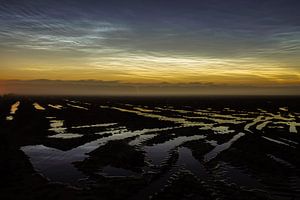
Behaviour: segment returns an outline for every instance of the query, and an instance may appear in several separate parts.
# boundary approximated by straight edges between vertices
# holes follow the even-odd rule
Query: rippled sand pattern
[[[212,101],[203,99],[178,99],[170,102],[163,99],[97,98],[37,98],[27,99],[20,97],[10,108],[9,115],[4,119],[12,122],[3,122],[6,131],[15,135],[9,140],[27,155],[23,159],[32,165],[32,175],[36,172],[40,173],[50,182],[60,182],[80,188],[84,188],[94,196],[97,187],[115,191],[117,197],[119,193],[130,199],[162,199],[179,197],[185,199],[248,199],[300,199],[299,147],[300,137],[300,122],[299,107],[294,99],[289,101],[281,101],[275,98],[270,100],[260,99],[221,99]],[[108,199],[115,199],[114,195],[105,193],[100,190],[99,196],[103,195]],[[12,116],[16,116],[19,120],[14,123]],[[26,123],[30,128],[21,129]],[[137,192],[128,192],[131,187]]]

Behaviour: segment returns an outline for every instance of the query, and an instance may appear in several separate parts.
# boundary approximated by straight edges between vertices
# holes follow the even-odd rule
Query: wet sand
[[[0,100],[1,182],[0,199],[205,199],[300,199],[300,155],[299,151],[300,135],[300,97],[145,97],[45,97],[1,96]]]

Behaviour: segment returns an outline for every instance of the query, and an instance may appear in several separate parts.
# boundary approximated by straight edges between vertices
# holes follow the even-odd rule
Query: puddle
[[[31,146],[20,147],[21,149],[29,158],[35,170],[41,173],[45,176],[52,181],[55,181],[67,183],[75,182],[80,179],[85,178],[85,176],[73,166],[72,162],[75,160],[80,160],[84,158],[84,155],[80,154],[76,154],[74,151],[65,152],[52,148],[47,147],[43,145],[35,145]]]
[[[66,139],[79,138],[83,136],[84,135],[73,133],[61,133],[59,134],[48,136],[48,138],[53,138],[62,139]]]
[[[33,103],[34,108],[37,110],[44,110],[46,109],[37,103]]]
[[[253,122],[246,124],[244,128],[245,131],[253,133],[250,129],[251,127],[260,122],[264,119],[264,116],[259,116],[253,120]]]
[[[240,186],[242,186],[246,187],[250,189],[262,189],[265,187],[257,181],[257,180],[246,173],[245,170],[235,167],[225,162],[219,162],[218,168],[216,170],[216,172],[215,172],[218,177],[219,178],[224,180],[229,183],[234,183]]]
[[[14,117],[10,115],[11,116],[7,116],[6,119],[8,121],[10,121],[14,119]]]
[[[155,112],[152,110],[139,107],[133,107],[133,109],[143,112]]]
[[[181,144],[185,142],[196,140],[203,139],[206,137],[204,136],[200,136],[194,135],[196,136],[189,136],[191,137],[184,136],[178,137],[176,138],[161,144],[157,144],[154,146],[145,146],[144,149],[146,153],[146,157],[150,160],[151,160],[151,163],[155,165],[160,165],[166,159],[167,159],[170,152],[170,150],[174,149],[175,148]]]
[[[284,122],[280,121],[282,122],[274,122],[274,124],[281,124],[289,126],[289,132],[292,133],[298,133],[296,126],[300,126],[300,123],[294,122],[295,121],[289,122]]]
[[[269,141],[279,144],[291,147],[295,148],[297,148],[293,146],[284,142],[276,140],[277,139],[273,139],[265,136],[260,136],[263,138]]]
[[[14,116],[13,116],[16,112],[17,111],[20,104],[20,101],[18,101],[12,105],[10,109],[10,115],[5,118],[7,119],[5,120],[10,121],[14,119]]]
[[[296,126],[300,126],[300,123],[293,122],[289,122],[291,123],[287,123],[290,125],[289,132],[292,133],[298,133],[297,128],[296,130]]]
[[[213,126],[210,124],[208,124],[204,127],[199,128],[199,130],[211,130],[216,134],[224,134],[236,132],[233,130],[229,130],[229,127],[225,126]]]
[[[79,179],[84,178],[84,175],[80,172],[77,169],[72,163],[76,161],[82,161],[88,156],[87,153],[91,152],[99,147],[104,145],[109,141],[114,140],[118,140],[141,135],[146,133],[157,132],[167,130],[173,128],[162,128],[146,129],[134,131],[129,131],[121,127],[117,127],[109,131],[106,131],[106,133],[111,133],[114,135],[107,136],[93,141],[77,147],[67,151],[58,150],[53,148],[47,147],[43,145],[36,145],[24,146],[20,148],[30,159],[35,169],[40,172],[53,181],[58,181],[67,182],[71,183]]]
[[[261,130],[265,127],[270,123],[272,122],[270,121],[266,121],[256,126],[257,131],[258,130]]]
[[[10,114],[13,114],[11,115],[15,114],[18,109],[19,105],[20,105],[20,101],[18,101],[12,105],[10,110]]]
[[[293,141],[292,141],[288,139],[280,137],[280,139],[289,143],[291,143],[295,145],[298,145],[300,143]]]
[[[161,115],[150,113],[145,113],[138,111],[134,110],[130,110],[116,107],[111,107],[109,108],[114,109],[123,112],[132,113],[136,114],[140,116],[144,116],[145,117],[159,119],[157,120],[172,122],[176,124],[180,124],[184,126],[185,127],[204,127],[208,126],[206,123],[202,122],[196,122],[188,121],[187,119],[178,117],[169,117]]]
[[[61,105],[56,105],[48,104],[49,107],[54,108],[60,110],[64,107]]]
[[[58,138],[65,139],[78,138],[83,136],[82,134],[72,133],[67,133],[67,129],[68,128],[64,127],[64,120],[59,120],[51,118],[50,122],[50,126],[51,128],[47,129],[56,133],[58,134],[54,135],[48,136],[48,138]],[[112,126],[118,124],[116,123],[106,123],[104,124],[95,124],[89,125],[73,126],[69,128],[72,129],[81,129],[86,128],[103,127],[107,127]]]
[[[117,123],[106,123],[102,124],[94,124],[88,125],[74,126],[70,127],[73,129],[78,129],[87,128],[102,127],[107,127],[117,125]]]
[[[282,111],[288,112],[288,107],[280,107],[279,110]]]
[[[160,106],[160,107],[123,104],[118,103],[119,106],[108,106],[104,105],[99,107],[106,109],[111,109],[126,113],[133,113],[139,116],[161,120],[163,121],[174,122],[173,126],[165,128],[152,128],[133,131],[128,130],[125,125],[119,127],[118,123],[86,124],[78,124],[68,127],[65,126],[65,121],[54,117],[47,117],[50,123],[49,131],[54,132],[49,138],[67,139],[78,138],[84,136],[75,132],[80,130],[80,133],[93,128],[97,128],[94,134],[99,138],[81,145],[69,150],[64,151],[42,145],[35,145],[20,147],[29,158],[34,168],[51,180],[56,181],[74,184],[79,180],[87,177],[72,164],[77,161],[82,161],[89,157],[88,153],[93,151],[110,141],[127,139],[126,144],[137,147],[145,152],[145,156],[146,162],[150,164],[143,168],[143,174],[122,168],[114,167],[110,165],[103,167],[95,173],[109,178],[116,177],[149,176],[150,181],[151,177],[158,176],[143,191],[150,195],[154,191],[164,186],[172,175],[177,173],[181,170],[185,170],[189,171],[201,179],[206,180],[208,185],[210,180],[224,181],[224,183],[229,185],[233,183],[248,189],[259,189],[263,188],[259,180],[252,176],[251,172],[245,167],[238,167],[230,165],[230,161],[221,163],[218,159],[218,155],[228,149],[238,140],[246,134],[250,134],[256,130],[260,131],[278,129],[296,134],[299,124],[297,115],[285,115],[281,116],[282,109],[277,110],[272,113],[263,109],[253,112],[243,110],[233,109],[228,107],[222,108],[218,111],[213,109],[204,109],[186,110],[182,109],[178,106]],[[173,134],[165,131],[180,128],[184,129],[187,127],[197,127],[193,131],[199,131],[199,135],[187,136],[179,136],[167,141],[160,143],[150,146],[144,146],[146,141],[151,139],[160,134]],[[202,139],[207,143],[213,146],[211,151],[205,154],[201,162],[193,157],[193,153],[189,148],[179,146],[185,142]],[[263,140],[267,140],[273,143],[283,145],[289,147],[296,148],[299,142],[293,141],[294,135],[288,134],[290,136],[279,135],[277,139],[262,136]],[[206,134],[215,134],[214,137],[227,138],[227,136],[220,136],[223,134],[236,133],[229,141],[221,144],[214,140],[205,140],[209,138],[203,135],[204,129]],[[178,151],[178,159],[175,165],[170,166],[165,172],[160,167],[164,165],[175,151]],[[266,155],[277,162],[280,165],[288,167],[294,170],[297,168],[285,160],[270,154]],[[77,105],[79,101],[67,101],[67,106],[77,108],[83,110],[89,110],[88,108]],[[60,105],[48,104],[49,107],[60,110],[64,107]],[[11,115],[15,113],[20,103],[16,104],[12,110]],[[43,110],[43,107],[36,103],[34,105],[36,109]],[[102,110],[98,109],[102,112],[109,112],[109,110]],[[245,131],[241,132],[239,129],[244,127]],[[79,105],[90,105],[92,104],[82,103]],[[215,167],[209,169],[212,164]],[[108,105],[115,105],[112,102]],[[74,140],[68,140],[69,143]],[[211,159],[215,161],[210,163]],[[199,151],[203,151],[201,147]]]
[[[163,121],[167,121],[181,124],[187,124],[187,120],[186,120],[182,118],[178,118],[162,116],[162,115],[148,113],[144,113],[139,111],[134,110],[130,110],[116,107],[111,107],[111,109],[113,109],[123,112],[132,113],[142,116],[146,117],[153,118]]]
[[[74,104],[78,103],[82,103],[80,101],[72,100],[65,99],[67,100],[64,100],[71,103],[76,103]]]
[[[178,150],[179,156],[178,160],[176,164],[179,166],[183,166],[186,169],[190,171],[194,174],[202,178],[208,177],[208,174],[203,164],[202,164],[197,160],[193,157],[191,150],[185,147],[180,147]]]
[[[89,110],[90,109],[80,106],[67,103],[66,105],[70,107],[81,109],[85,110]]]
[[[217,126],[219,127],[214,127],[211,129],[215,132],[213,133],[221,134],[232,133],[236,131],[232,130],[229,130],[229,127],[225,126]]]
[[[56,117],[47,116],[46,118],[49,119],[56,119]]]
[[[296,169],[296,167],[290,163],[286,161],[271,154],[267,154],[267,156],[279,163],[290,168],[295,169]]]
[[[134,140],[130,142],[129,141],[129,145],[136,146],[140,146],[143,142],[148,140],[156,136],[156,134],[144,134],[146,135],[141,135]]]
[[[214,146],[214,147],[218,145],[218,142],[214,140],[206,140],[204,141],[212,146]]]
[[[215,158],[217,155],[223,151],[224,151],[231,147],[232,144],[240,138],[244,136],[246,134],[241,132],[237,134],[238,135],[233,136],[233,138],[227,142],[220,145],[218,145],[212,150],[205,155],[204,156],[204,162],[208,162]]]
[[[100,172],[96,174],[102,175],[106,177],[123,177],[138,176],[139,174],[130,170],[125,169],[121,168],[118,168],[110,166],[106,166],[102,168],[101,172]]]
[[[50,127],[52,127],[47,130],[52,131],[58,134],[64,134],[67,128],[63,127],[64,123],[64,120],[50,120]]]

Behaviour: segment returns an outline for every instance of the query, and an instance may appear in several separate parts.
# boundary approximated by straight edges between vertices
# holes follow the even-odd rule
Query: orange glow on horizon
[[[121,57],[105,58],[90,58],[89,60],[83,59],[77,63],[65,61],[59,58],[55,59],[47,59],[38,61],[34,59],[30,60],[16,59],[9,58],[10,60],[0,64],[1,69],[0,80],[13,80],[11,79],[26,80],[44,79],[53,80],[91,80],[114,81],[129,83],[160,83],[164,82],[173,83],[187,83],[196,82],[205,83],[242,85],[245,84],[259,86],[277,84],[289,85],[300,84],[300,71],[296,69],[288,67],[279,62],[254,59],[248,59],[237,58],[233,59],[177,56],[179,57],[167,56],[153,56],[141,55],[129,58],[125,56]]]

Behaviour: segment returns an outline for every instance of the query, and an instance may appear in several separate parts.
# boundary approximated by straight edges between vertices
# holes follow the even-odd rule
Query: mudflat
[[[1,178],[0,199],[154,199],[288,199],[300,199],[300,96],[213,96],[191,97],[115,97],[39,96],[17,96],[7,95],[0,97],[0,144]]]

